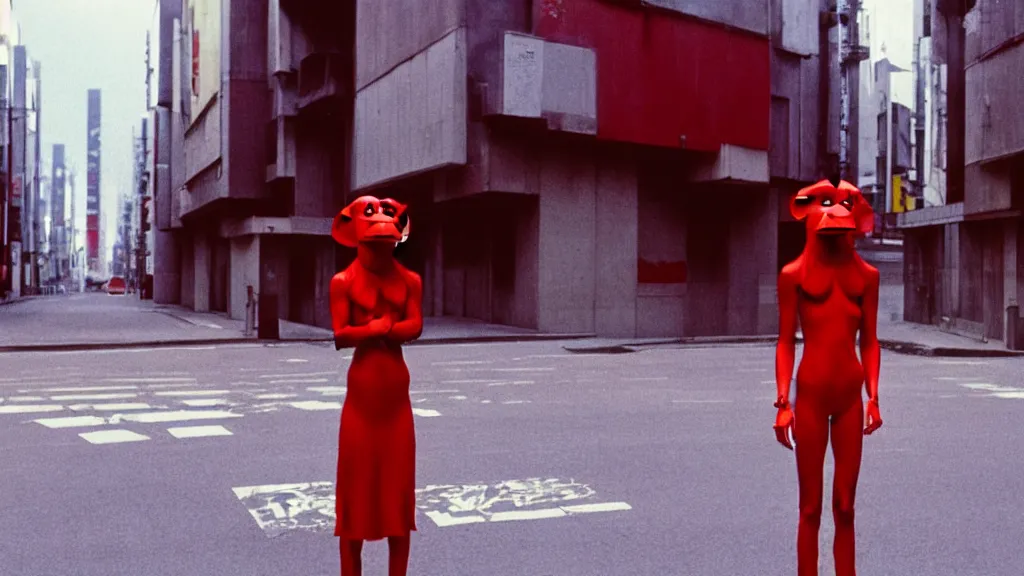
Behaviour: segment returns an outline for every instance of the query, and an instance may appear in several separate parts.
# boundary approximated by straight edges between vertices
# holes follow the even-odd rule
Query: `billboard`
[[[101,97],[99,89],[92,89],[88,91],[87,131],[87,161],[86,214],[87,218],[86,233],[86,255],[89,271],[99,272],[100,243],[99,232],[99,223],[101,211],[100,186],[101,108]]]
[[[190,53],[191,69],[191,103],[194,114],[198,114],[220,90],[221,0],[187,0],[187,12],[185,16],[185,22],[188,26],[190,40],[187,44]]]

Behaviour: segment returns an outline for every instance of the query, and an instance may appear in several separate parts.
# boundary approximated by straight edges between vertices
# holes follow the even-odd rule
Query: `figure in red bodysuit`
[[[410,378],[400,345],[419,337],[422,331],[422,279],[398,263],[392,254],[395,247],[409,236],[409,220],[406,207],[392,200],[365,196],[355,200],[335,217],[331,234],[340,244],[357,248],[357,258],[348,268],[333,277],[330,286],[330,301],[336,349],[355,347],[347,378],[347,392],[341,415],[337,472],[335,536],[339,537],[342,576],[360,576],[362,541],[388,539],[390,576],[404,576],[407,570],[411,531],[415,531],[415,443],[413,417],[409,393]]]
[[[823,181],[798,192],[789,205],[794,218],[806,222],[807,242],[801,255],[783,268],[778,283],[780,334],[776,356],[777,403],[776,438],[784,446],[792,450],[791,431],[795,447],[799,486],[799,520],[797,542],[797,571],[799,576],[817,576],[819,530],[822,511],[824,459],[830,436],[835,465],[832,507],[835,524],[834,552],[836,576],[855,576],[854,505],[864,437],[882,426],[878,402],[880,349],[876,333],[879,281],[878,270],[864,262],[854,250],[853,237],[871,232],[874,213],[858,189],[846,182]],[[805,346],[796,378],[796,402],[792,410],[789,403],[790,385],[794,367],[795,341],[798,316]],[[860,361],[854,344],[860,331]],[[865,408],[860,387],[865,386],[868,400]]]

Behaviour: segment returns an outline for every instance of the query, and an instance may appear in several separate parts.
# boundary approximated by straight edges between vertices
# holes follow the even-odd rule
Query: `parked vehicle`
[[[124,295],[126,292],[126,283],[123,277],[115,276],[106,283],[106,290],[109,295]]]

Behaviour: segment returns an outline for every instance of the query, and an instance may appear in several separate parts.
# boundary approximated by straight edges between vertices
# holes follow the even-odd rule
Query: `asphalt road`
[[[418,439],[419,530],[414,536],[410,574],[455,575],[787,575],[795,573],[796,479],[792,454],[774,443],[773,347],[660,348],[631,354],[579,356],[552,343],[426,346],[408,348]],[[0,354],[0,573],[13,576],[218,575],[338,574],[338,562],[331,513],[339,408],[344,392],[345,354],[318,345],[288,344],[90,352]],[[857,505],[859,573],[952,576],[1020,576],[1024,536],[1024,457],[1019,450],[1024,410],[1024,360],[1014,359],[961,360],[884,355],[881,391],[884,428],[867,440]],[[366,545],[365,574],[386,574],[386,544]],[[826,561],[832,547],[823,534],[822,552]],[[832,522],[826,498],[824,526]]]

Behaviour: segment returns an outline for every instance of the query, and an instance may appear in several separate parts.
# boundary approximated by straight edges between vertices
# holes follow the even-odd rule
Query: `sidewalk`
[[[243,343],[260,341],[244,335],[244,323],[216,313],[199,313],[177,306],[159,305],[130,296],[109,296],[102,292],[70,295],[27,298],[0,307],[0,352],[73,350]],[[450,317],[426,317],[423,335],[413,345],[552,340],[568,341],[564,347],[573,352],[622,353],[657,345],[700,346],[772,345],[777,339],[772,335],[674,338],[598,338],[591,334],[546,334],[531,330]],[[903,297],[887,293],[880,313],[878,332],[883,348],[902,353],[930,356],[986,357],[1001,356],[1024,356],[1021,352],[1006,351],[1000,342],[983,342],[943,332],[934,327],[893,321],[898,314],[892,310]],[[331,330],[283,321],[279,322],[281,341],[304,342],[332,342]]]

